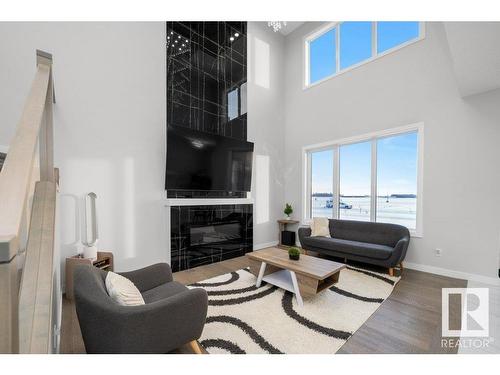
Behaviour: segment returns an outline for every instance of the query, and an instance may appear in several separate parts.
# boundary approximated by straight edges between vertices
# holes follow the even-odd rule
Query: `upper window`
[[[306,165],[305,220],[315,217],[323,217],[399,224],[405,226],[415,235],[421,235],[422,229],[420,224],[422,203],[419,188],[419,181],[422,177],[419,168],[419,158],[421,158],[421,146],[422,126],[418,124],[410,126],[381,132],[359,137],[354,140],[344,140],[330,143],[327,147],[323,142],[317,150],[314,145],[306,148]]]
[[[371,22],[345,22],[340,25],[340,48],[339,52],[340,62],[340,70],[344,69],[368,59],[372,56],[372,26]]]
[[[325,29],[306,39],[306,85],[308,86],[324,80],[352,67],[360,65],[390,51],[414,41],[421,39],[423,35],[422,23],[418,22],[343,22],[330,25]]]
[[[310,64],[310,82],[316,82],[335,73],[336,71],[336,28],[328,31],[310,42],[309,46]]]
[[[381,53],[419,37],[419,22],[377,22],[377,53]]]

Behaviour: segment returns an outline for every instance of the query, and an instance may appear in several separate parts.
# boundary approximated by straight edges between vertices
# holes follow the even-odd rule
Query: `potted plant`
[[[300,256],[300,249],[296,247],[290,247],[288,250],[289,258],[292,260],[299,260]]]
[[[289,220],[291,219],[290,215],[293,213],[293,209],[291,205],[288,203],[286,203],[284,211],[285,216],[286,214],[286,219]]]

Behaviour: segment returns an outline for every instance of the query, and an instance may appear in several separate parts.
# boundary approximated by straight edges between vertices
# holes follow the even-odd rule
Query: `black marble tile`
[[[167,123],[238,139],[246,140],[247,114],[241,114],[230,122],[228,119],[228,107],[227,98],[230,91],[237,89],[247,80],[246,22],[235,21],[229,22],[200,22],[192,21],[166,22],[167,34],[167,51],[166,55],[167,71]],[[167,196],[171,198],[192,197],[245,197],[246,193],[212,192],[167,191]]]
[[[219,44],[218,43],[219,26],[221,26],[224,24],[222,22],[203,22],[203,36],[206,40],[207,39],[215,44]]]
[[[245,82],[246,80],[246,72],[243,65],[240,64],[233,60],[231,60],[231,65],[230,78],[229,82],[230,82],[235,85],[240,85],[240,84]]]
[[[227,22],[204,22],[185,21],[181,22],[167,22],[167,122],[230,137],[239,137],[246,135],[246,131],[232,131],[227,120],[227,96],[230,91],[236,89],[246,81],[246,22],[235,21]],[[246,116],[240,115],[237,127],[246,126]],[[188,95],[188,100],[178,93],[184,93]]]

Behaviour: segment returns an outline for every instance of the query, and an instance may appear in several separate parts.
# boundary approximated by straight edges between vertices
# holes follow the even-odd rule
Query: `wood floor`
[[[457,349],[441,348],[441,288],[459,288],[467,286],[467,281],[440,276],[412,270],[404,269],[401,280],[396,286],[392,294],[368,320],[347,342],[337,353],[456,353]],[[174,279],[184,284],[190,284],[249,266],[246,257],[241,257],[192,269],[179,272],[174,274]],[[61,353],[85,353],[84,347],[75,311],[74,304],[70,301],[64,298],[63,305],[61,340]],[[450,306],[452,321],[458,319],[460,313]],[[188,346],[179,349],[176,353],[191,353]]]

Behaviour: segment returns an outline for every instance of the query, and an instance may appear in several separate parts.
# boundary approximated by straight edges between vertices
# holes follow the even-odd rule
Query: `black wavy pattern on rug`
[[[204,283],[200,282],[198,283],[190,284],[190,286],[199,287],[213,287],[227,285],[232,283],[236,281],[240,278],[240,275],[236,272],[231,272],[231,277],[229,280],[221,282],[208,283]]]
[[[226,350],[232,354],[246,354],[246,352],[237,345],[234,343],[230,341],[221,339],[209,339],[202,341],[200,344],[205,348],[215,347],[221,349]]]
[[[322,326],[298,314],[293,308],[292,300],[294,296],[291,292],[286,291],[283,296],[282,301],[282,306],[284,311],[288,316],[304,326],[319,333],[321,333],[331,337],[343,340],[347,340],[352,334],[352,333],[340,330],[338,330]]]
[[[207,317],[206,324],[217,322],[235,325],[239,328],[245,333],[258,345],[264,350],[271,354],[285,354],[271,344],[263,337],[252,327],[248,324],[237,318],[224,315],[219,316]]]
[[[278,288],[274,286],[273,286],[264,291],[247,296],[237,298],[218,300],[210,300],[209,298],[208,305],[213,306],[217,306],[232,305],[239,304],[262,298],[276,291]]]
[[[375,273],[364,270],[359,269],[348,266],[346,268],[353,271],[365,274],[366,275],[376,278],[385,282],[391,285],[395,285],[395,281],[387,278],[383,276],[379,275]]]
[[[208,296],[215,296],[228,295],[242,293],[258,290],[257,289],[256,285],[248,287],[238,289],[222,290],[211,291],[207,291]]]
[[[374,298],[362,296],[343,290],[334,286],[333,286],[328,289],[334,292],[343,296],[359,300],[364,302],[377,303],[381,304],[384,300],[383,298]]]

